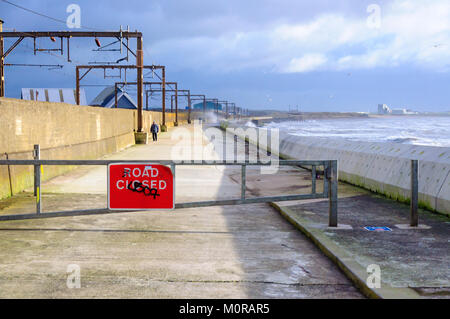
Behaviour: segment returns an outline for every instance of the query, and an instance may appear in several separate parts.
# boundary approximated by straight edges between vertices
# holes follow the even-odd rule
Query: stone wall
[[[42,159],[96,159],[107,154],[111,154],[134,144],[134,132],[137,128],[137,110],[107,109],[99,107],[79,106],[62,103],[28,101],[6,98],[0,98],[0,159],[32,159],[33,144],[40,144]],[[33,185],[33,168],[26,166],[0,166],[0,199],[22,191]],[[144,129],[148,132],[152,121],[162,124],[162,112],[144,111]],[[44,167],[43,180],[45,180],[68,171],[74,167],[62,166]],[[175,114],[166,112],[166,122],[168,127],[172,127],[175,120]],[[179,124],[187,123],[187,112],[178,114]]]

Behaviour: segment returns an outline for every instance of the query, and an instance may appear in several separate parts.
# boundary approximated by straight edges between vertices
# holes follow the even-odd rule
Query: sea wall
[[[357,142],[334,139],[310,137],[303,137],[291,135],[280,132],[279,154],[282,158],[289,159],[314,160],[338,160],[339,179],[384,195],[396,200],[407,202],[410,198],[411,159],[419,160],[419,205],[424,208],[445,214],[450,216],[450,148],[400,144],[396,143],[364,142]],[[249,142],[258,143],[254,139],[241,132],[239,137],[249,139]],[[266,147],[268,143],[260,143],[261,147]]]
[[[134,144],[134,132],[137,128],[137,110],[107,109],[99,107],[79,106],[62,103],[28,101],[6,98],[0,98],[0,159],[32,159],[33,144],[40,144],[42,159],[95,159],[118,151]],[[33,185],[33,168],[28,166],[0,166],[0,199],[16,194]],[[148,132],[153,121],[162,124],[162,112],[144,111],[144,129]],[[44,170],[43,181],[74,168],[66,166],[46,166]],[[166,112],[166,123],[168,127],[172,127],[175,120],[175,114]],[[187,113],[178,113],[179,124],[187,123]]]

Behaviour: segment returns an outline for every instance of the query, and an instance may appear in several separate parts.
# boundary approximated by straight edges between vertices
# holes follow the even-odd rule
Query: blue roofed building
[[[104,89],[90,104],[92,106],[99,106],[107,108],[115,108],[115,87],[111,86]],[[117,106],[118,108],[131,109],[137,109],[137,105],[131,97],[121,88],[117,88],[117,102],[118,100]]]

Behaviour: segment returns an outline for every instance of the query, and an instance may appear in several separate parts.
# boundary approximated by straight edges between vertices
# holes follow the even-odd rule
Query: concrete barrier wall
[[[334,139],[295,136],[280,132],[279,156],[289,159],[314,160],[339,160],[339,179],[401,201],[408,201],[410,197],[410,168],[412,159],[419,160],[419,203],[421,207],[445,214],[450,215],[450,148],[399,144],[395,143],[384,143],[356,142]],[[266,143],[261,143],[264,148]]]
[[[98,107],[78,106],[62,103],[39,102],[5,98],[0,98],[0,159],[32,159],[33,144],[41,144],[41,159],[95,159],[107,154],[110,154],[134,144],[134,132],[137,127],[137,110],[107,109]],[[33,168],[25,166],[0,166],[0,199],[16,194],[33,185]],[[155,121],[159,124],[163,121],[161,112],[144,111],[144,129],[148,132],[152,122]],[[44,167],[44,181],[74,168],[66,166]],[[169,127],[173,126],[175,114],[166,112],[166,122]],[[180,125],[187,122],[187,113],[179,113],[178,117]]]
[[[155,121],[158,125],[162,125],[162,112],[144,111],[143,124],[145,131],[149,132],[151,124]],[[174,126],[176,115],[175,113],[166,112],[166,126],[169,128]],[[188,120],[188,112],[178,112],[178,125],[187,124]],[[132,111],[135,115],[135,128],[137,128],[137,111]],[[191,117],[192,120],[198,117],[197,113],[192,112]]]

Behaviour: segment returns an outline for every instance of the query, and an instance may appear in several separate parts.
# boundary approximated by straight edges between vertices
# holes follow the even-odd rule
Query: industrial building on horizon
[[[392,109],[386,104],[378,104],[378,114],[381,115],[414,115],[419,113],[417,112],[403,108]]]

